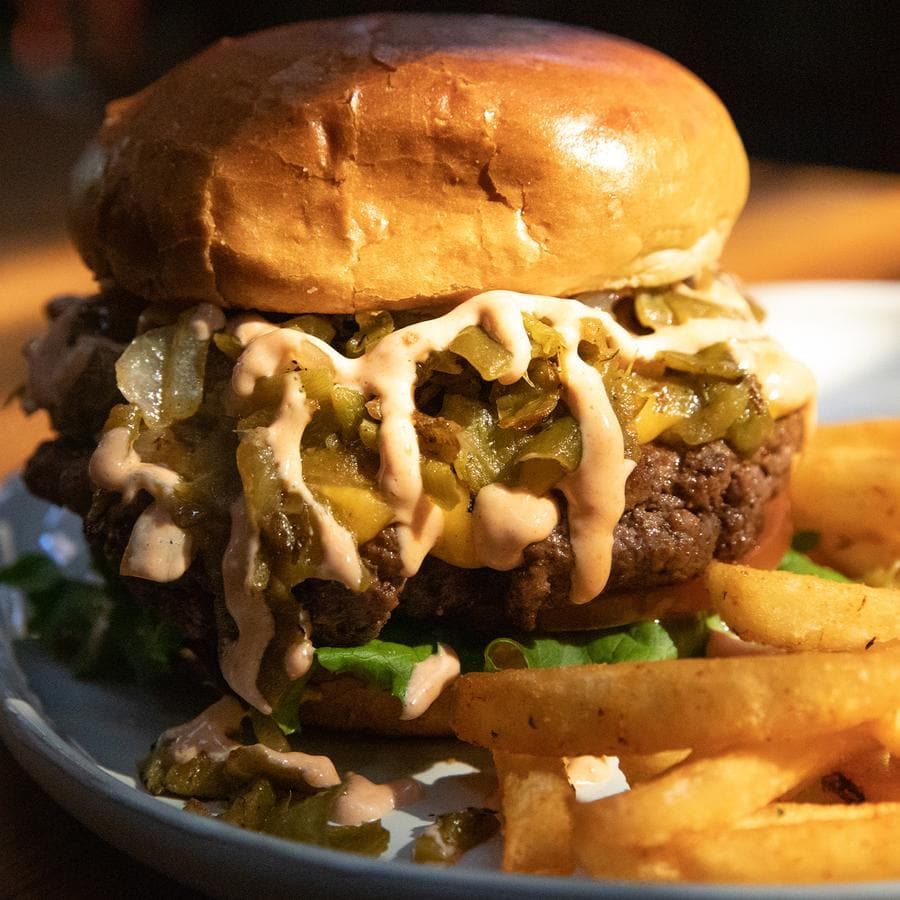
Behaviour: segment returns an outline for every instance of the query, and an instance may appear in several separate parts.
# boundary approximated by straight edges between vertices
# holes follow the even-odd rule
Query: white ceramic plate
[[[496,841],[472,852],[453,870],[422,867],[408,862],[411,839],[431,814],[483,802],[489,765],[487,754],[446,741],[358,741],[342,748],[329,738],[312,737],[310,749],[332,753],[339,769],[353,769],[380,781],[412,774],[429,785],[424,801],[390,817],[391,847],[387,858],[375,860],[290,843],[182,813],[179,803],[150,797],[135,784],[136,762],[164,728],[185,720],[199,710],[199,698],[164,696],[132,687],[78,682],[28,640],[12,646],[22,624],[15,598],[0,593],[0,734],[18,760],[57,801],[102,837],[181,882],[220,896],[294,897],[314,892],[327,895],[364,893],[369,896],[493,897],[667,897],[885,897],[900,894],[900,882],[836,887],[758,888],[601,883],[579,878],[555,879],[503,875],[495,870],[499,852]],[[815,371],[821,386],[820,418],[827,420],[900,414],[900,283],[829,282],[762,285],[752,291],[771,311],[770,329]],[[87,568],[77,520],[28,496],[17,479],[0,488],[0,563],[38,546],[79,575]]]

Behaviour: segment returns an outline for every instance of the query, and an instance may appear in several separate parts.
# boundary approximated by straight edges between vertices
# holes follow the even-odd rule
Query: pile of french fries
[[[499,779],[506,870],[556,875],[583,871],[600,878],[706,882],[838,882],[900,878],[900,590],[715,563],[705,576],[711,607],[752,652],[725,657],[475,674],[462,677],[456,691],[456,727],[460,738],[492,749]],[[853,576],[895,570],[900,554],[900,421],[822,427],[798,466],[792,488],[799,526],[821,534],[818,552],[821,562],[843,565]],[[615,756],[632,789],[592,802],[578,802],[566,771],[566,759],[586,754]]]

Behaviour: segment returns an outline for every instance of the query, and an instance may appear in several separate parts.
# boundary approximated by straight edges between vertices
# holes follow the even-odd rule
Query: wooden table
[[[734,233],[723,264],[749,281],[825,278],[900,279],[900,176],[822,169],[755,164],[751,200]],[[134,895],[196,896],[105,845],[52,803],[0,745],[0,896],[89,898]],[[19,349],[27,337],[39,330],[43,300],[57,293],[90,290],[91,280],[59,230],[0,253],[0,283],[4,295],[0,310],[0,395],[6,396],[25,377]],[[0,476],[19,470],[32,447],[50,432],[42,414],[26,419],[14,405],[0,410]]]

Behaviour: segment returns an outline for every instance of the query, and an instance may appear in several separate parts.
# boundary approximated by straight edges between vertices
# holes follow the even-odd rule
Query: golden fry
[[[574,865],[572,808],[574,803],[574,791],[567,778],[563,760],[495,752],[494,757],[500,788],[504,840],[503,867],[505,871],[561,875],[573,873]]]
[[[866,801],[878,803],[889,802],[900,802],[900,760],[884,748],[880,747],[861,752],[844,761],[839,767],[840,774],[847,778],[859,790]],[[868,802],[858,808],[864,808],[870,806]]]
[[[760,883],[837,882],[894,878],[900,876],[900,805],[891,803],[854,806],[801,804],[808,810],[767,814],[766,822],[691,834],[685,833],[674,837],[669,848],[684,879],[694,881],[754,882]]]
[[[493,749],[550,756],[640,754],[687,747],[709,753],[732,747],[802,735],[814,736],[851,727],[895,711],[900,693],[900,647],[887,647],[864,652],[842,653],[812,652],[736,658],[670,660],[661,662],[582,666],[547,670],[512,670],[500,673],[465,675],[457,684],[454,713],[455,728],[462,739]]]
[[[619,754],[619,767],[630,786],[647,781],[667,771],[676,765],[682,762],[690,755],[691,751],[687,749],[668,750],[650,754]]]
[[[815,551],[815,556],[854,577],[861,577],[871,569],[889,567],[900,557],[900,419],[821,426],[796,465],[792,476],[791,493],[794,522],[798,529],[820,532],[821,540]]]
[[[616,835],[605,835],[602,840],[587,840],[578,835],[575,843],[578,865],[596,878],[611,879],[625,879],[647,881],[675,881],[681,878],[681,871],[676,859],[667,847],[638,847],[619,841]]]
[[[630,791],[577,806],[576,831],[580,840],[601,842],[605,835],[616,835],[616,841],[635,846],[661,846],[681,831],[699,831],[728,825],[768,804],[810,777],[827,772],[848,755],[874,743],[870,730],[860,727],[849,732],[818,739],[785,740],[776,744],[758,745],[689,760],[655,779],[637,786]]]
[[[747,567],[713,562],[709,568],[706,577],[712,605],[734,632],[743,639],[789,650],[863,650],[876,644],[900,639],[900,590],[843,583],[780,571],[762,571]]]

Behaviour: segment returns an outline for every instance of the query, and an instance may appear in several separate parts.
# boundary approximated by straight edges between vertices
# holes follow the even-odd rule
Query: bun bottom
[[[307,689],[300,707],[300,717],[303,724],[341,731],[365,732],[387,736],[436,737],[454,736],[451,724],[452,702],[452,687],[444,691],[432,705],[419,718],[401,721],[402,704],[396,697],[351,676],[339,675],[315,682]]]

